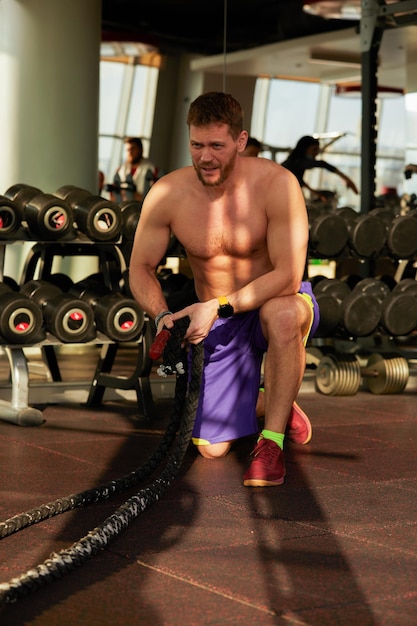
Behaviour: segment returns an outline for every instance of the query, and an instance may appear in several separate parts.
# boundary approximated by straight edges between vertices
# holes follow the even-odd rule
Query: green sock
[[[273,441],[281,448],[281,451],[283,449],[284,441],[285,434],[279,433],[272,431],[264,429],[261,433],[260,436]]]

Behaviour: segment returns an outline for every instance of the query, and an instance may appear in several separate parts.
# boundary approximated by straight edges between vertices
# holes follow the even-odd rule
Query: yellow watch
[[[226,296],[219,296],[217,299],[219,304],[218,311],[218,316],[221,318],[227,318],[231,317],[234,313],[234,311],[233,307],[228,300]]]

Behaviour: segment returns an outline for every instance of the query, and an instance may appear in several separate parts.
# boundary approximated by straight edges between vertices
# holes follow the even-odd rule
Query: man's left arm
[[[296,178],[289,173],[280,183],[280,192],[275,194],[271,201],[271,207],[268,214],[268,225],[267,242],[269,255],[277,282],[277,295],[287,295],[298,292],[305,269],[309,233],[308,218],[304,196]]]

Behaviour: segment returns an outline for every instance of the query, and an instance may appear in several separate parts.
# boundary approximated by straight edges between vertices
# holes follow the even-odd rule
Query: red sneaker
[[[251,453],[254,457],[250,466],[243,476],[243,482],[244,486],[275,486],[283,483],[285,475],[285,463],[283,451],[279,447],[274,441],[262,437],[257,443],[254,449]]]
[[[299,444],[306,444],[311,440],[312,434],[312,427],[309,419],[296,402],[294,401],[286,429],[286,437],[293,442]],[[263,383],[263,381],[260,386],[256,408],[256,412],[257,418],[263,418],[265,414]]]
[[[312,434],[312,427],[309,419],[296,402],[294,402],[292,408],[289,420],[287,421],[286,436],[293,442],[299,444],[306,444],[311,440]]]

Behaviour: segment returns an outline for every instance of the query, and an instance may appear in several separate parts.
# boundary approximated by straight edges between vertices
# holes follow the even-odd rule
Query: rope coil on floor
[[[175,394],[171,419],[162,441],[156,450],[142,467],[119,479],[97,488],[54,501],[11,518],[0,524],[0,539],[28,526],[72,509],[105,499],[128,488],[149,476],[161,464],[177,433],[176,441],[165,467],[158,478],[118,507],[115,512],[85,536],[68,548],[53,554],[42,563],[6,583],[0,583],[0,604],[11,603],[62,576],[80,565],[103,548],[123,530],[142,512],[151,504],[157,501],[167,489],[179,471],[191,437],[200,390],[201,377],[203,365],[203,342],[192,347],[192,375],[188,384],[186,371],[176,379]],[[175,352],[175,362],[181,360],[185,365],[187,360],[185,350],[181,346],[185,330],[178,325],[176,333],[172,332],[172,341],[168,343],[164,353],[164,359],[169,357],[169,352]],[[178,358],[179,348],[182,352],[182,357]]]

